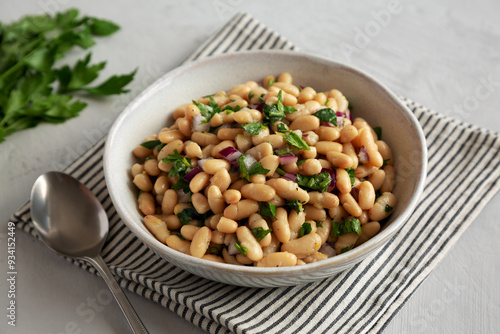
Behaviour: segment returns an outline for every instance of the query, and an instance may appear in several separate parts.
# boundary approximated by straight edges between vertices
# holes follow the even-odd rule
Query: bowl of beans
[[[109,133],[104,156],[104,171],[109,192],[118,214],[135,235],[161,257],[173,264],[196,275],[232,285],[263,287],[295,285],[322,279],[356,265],[362,265],[362,260],[384,245],[404,224],[422,192],[427,161],[424,136],[416,118],[399,99],[379,82],[360,71],[324,58],[296,52],[254,51],[213,57],[180,67],[168,73],[139,95],[120,115]]]

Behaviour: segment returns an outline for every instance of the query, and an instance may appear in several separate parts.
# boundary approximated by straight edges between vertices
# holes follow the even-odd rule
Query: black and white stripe
[[[118,279],[121,286],[158,303],[210,333],[373,333],[382,331],[439,262],[499,188],[500,138],[498,134],[445,117],[410,100],[402,98],[421,123],[428,142],[429,162],[427,183],[421,200],[409,220],[387,245],[350,270],[321,281],[297,287],[254,289],[230,286],[210,281],[190,274],[161,259],[136,238],[120,220],[110,200],[105,184],[102,166],[102,157],[105,139],[101,140],[65,170],[87,185],[99,198],[106,210],[110,221],[109,237],[103,250],[103,257]],[[238,14],[203,44],[186,62],[222,53],[242,50],[271,49],[295,50],[294,45],[246,14]],[[36,237],[31,221],[28,202],[12,218],[17,226]],[[95,269],[80,261],[68,260],[95,275]]]

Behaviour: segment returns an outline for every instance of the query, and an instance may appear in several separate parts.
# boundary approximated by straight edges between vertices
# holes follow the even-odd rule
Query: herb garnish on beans
[[[293,85],[291,74],[284,72],[277,77],[267,76],[260,85],[253,80],[236,86],[230,90],[199,98],[176,109],[173,114],[175,123],[148,137],[132,151],[138,162],[131,167],[133,182],[139,191],[138,206],[143,215],[146,228],[161,242],[175,250],[203,259],[230,264],[269,267],[302,265],[342,254],[365,242],[378,233],[384,221],[394,210],[397,200],[392,192],[395,180],[392,152],[381,138],[382,128],[373,128],[362,118],[352,118],[347,98],[337,89],[318,93],[314,88]]]

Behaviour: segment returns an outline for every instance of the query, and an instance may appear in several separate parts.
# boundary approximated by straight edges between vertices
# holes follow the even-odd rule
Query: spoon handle
[[[93,265],[98,271],[104,280],[107,284],[120,307],[126,318],[134,334],[148,334],[148,332],[141,320],[128,299],[120,287],[109,269],[107,265],[104,261],[100,255],[95,257],[84,257],[83,259],[87,261]]]

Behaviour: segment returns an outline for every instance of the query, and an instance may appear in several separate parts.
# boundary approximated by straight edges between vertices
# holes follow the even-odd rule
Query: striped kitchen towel
[[[200,278],[175,267],[159,257],[136,238],[120,220],[107,193],[102,167],[104,138],[65,170],[87,185],[98,197],[106,209],[110,222],[109,238],[103,251],[103,256],[122,286],[166,307],[210,333],[380,333],[445,255],[486,204],[499,189],[500,138],[498,134],[442,116],[406,98],[401,98],[419,120],[427,139],[429,156],[428,178],[422,198],[408,222],[387,245],[351,269],[327,279],[301,286],[259,289],[230,286]],[[294,45],[247,14],[239,14],[218,31],[186,61],[238,50],[271,49],[295,50]],[[36,237],[31,221],[28,202],[12,218],[18,227]],[[68,260],[94,274],[94,269],[82,261]]]

